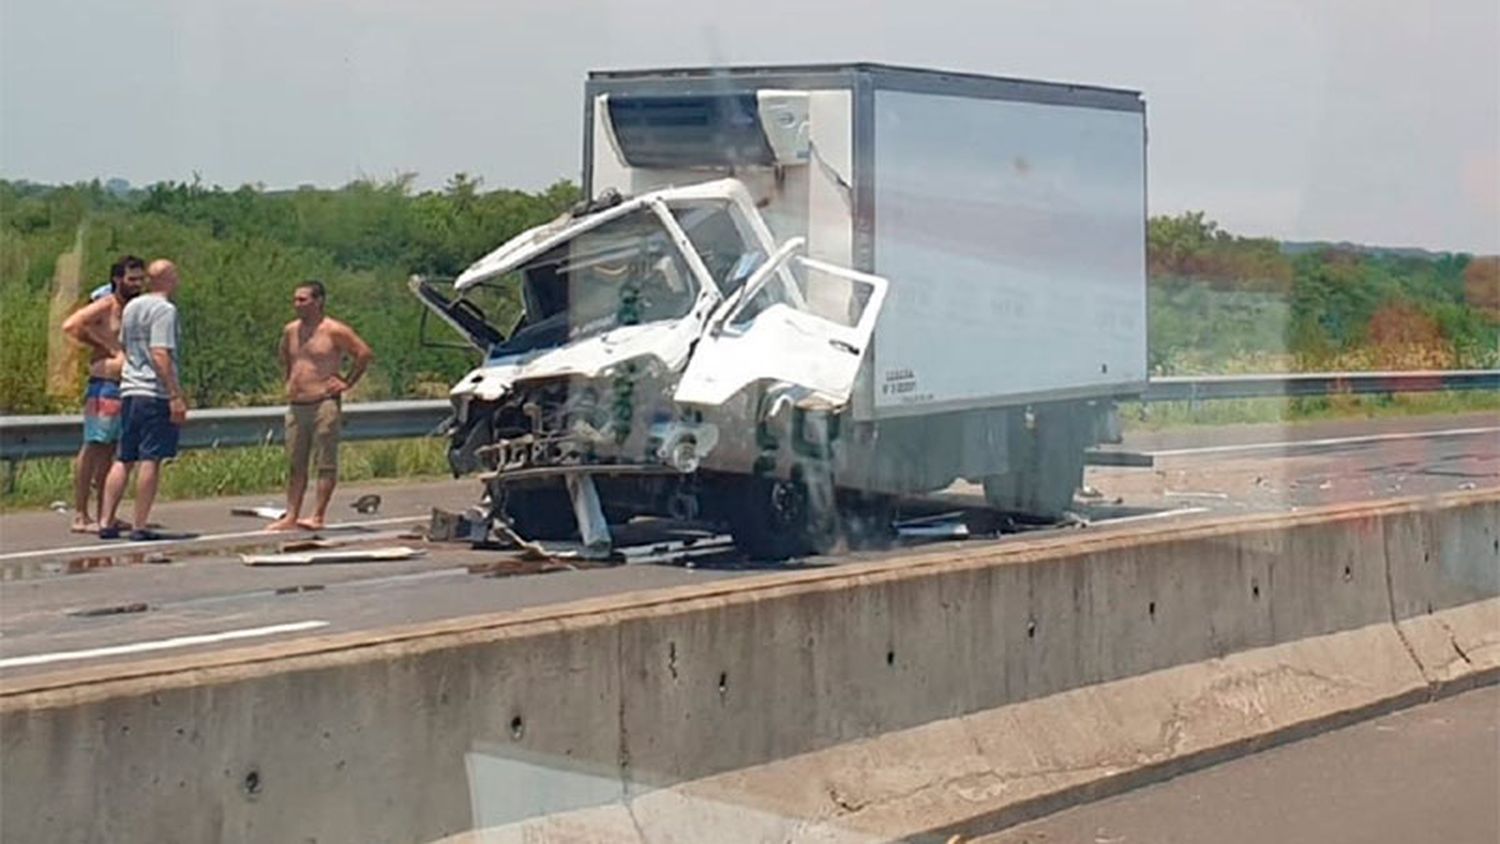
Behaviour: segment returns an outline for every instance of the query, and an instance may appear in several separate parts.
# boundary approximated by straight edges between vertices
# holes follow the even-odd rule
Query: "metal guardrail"
[[[1141,399],[1146,402],[1215,400],[1232,398],[1305,397],[1345,393],[1366,394],[1463,390],[1500,390],[1500,369],[1449,371],[1330,373],[1165,377],[1152,380]],[[283,437],[285,406],[192,410],[180,436],[183,449],[225,447],[280,443]],[[390,439],[423,436],[434,432],[450,413],[450,404],[445,400],[411,400],[346,404],[344,408],[344,438],[351,440]],[[0,462],[75,454],[80,444],[82,417],[77,415],[0,417]]]
[[[1449,370],[1441,371],[1345,372],[1164,377],[1151,380],[1141,400],[1148,402],[1284,397],[1312,397],[1339,394],[1389,394],[1393,393],[1482,390],[1500,390],[1500,370]]]
[[[180,449],[195,449],[283,443],[286,405],[243,408],[191,410],[180,435]],[[451,413],[451,404],[445,400],[404,400],[345,404],[342,438],[348,440],[392,439],[424,436],[435,431]],[[78,415],[0,417],[0,461],[11,462],[33,458],[71,455],[77,452],[81,441],[82,416]]]

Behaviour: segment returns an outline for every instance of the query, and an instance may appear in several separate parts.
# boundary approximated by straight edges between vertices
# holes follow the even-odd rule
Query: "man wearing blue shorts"
[[[126,254],[111,267],[111,283],[105,286],[105,296],[98,297],[69,316],[61,326],[63,334],[90,350],[89,376],[83,411],[83,442],[74,465],[74,515],[72,526],[73,532],[93,532],[99,528],[94,516],[102,512],[102,492],[120,434],[122,405],[120,387],[125,355],[119,338],[123,307],[140,292],[146,275],[144,261]],[[91,509],[90,502],[97,488],[99,509]]]
[[[162,537],[148,527],[149,514],[159,487],[161,463],[177,455],[179,430],[186,417],[186,402],[178,377],[178,313],[171,299],[179,284],[176,268],[169,260],[157,259],[147,268],[147,290],[126,305],[122,314],[121,340],[125,353],[122,382],[122,427],[119,450],[106,481],[99,537],[107,539],[119,538],[122,532],[116,514],[136,463],[141,465],[129,538],[136,541],[156,540]]]

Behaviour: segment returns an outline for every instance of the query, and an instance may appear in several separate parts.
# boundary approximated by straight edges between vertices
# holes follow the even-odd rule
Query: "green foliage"
[[[1151,218],[1148,228],[1150,363],[1154,374],[1177,374],[1344,369],[1485,368],[1500,361],[1500,313],[1482,306],[1470,255],[1419,254],[1331,247],[1309,249],[1293,256],[1273,240],[1232,236],[1197,211],[1173,217]]]
[[[564,181],[538,193],[483,189],[479,179],[459,172],[440,190],[416,191],[410,174],[385,182],[357,181],[336,190],[267,191],[254,185],[231,190],[175,181],[117,195],[94,182],[58,187],[0,181],[0,413],[45,413],[75,410],[78,396],[49,396],[46,379],[47,302],[57,257],[71,247],[78,225],[86,220],[85,287],[106,280],[108,265],[121,253],[172,257],[182,270],[183,377],[196,406],[227,406],[273,402],[281,392],[275,352],[279,329],[292,316],[288,300],[296,282],[320,278],[330,289],[330,312],[350,323],[372,344],[378,359],[355,399],[439,395],[474,362],[462,351],[424,347],[418,341],[422,308],[405,288],[410,273],[448,277],[519,231],[554,217],[580,198],[577,188]],[[1231,235],[1199,211],[1148,221],[1150,368],[1157,374],[1336,368],[1486,367],[1500,365],[1500,299],[1493,259],[1326,248],[1289,249],[1270,239]],[[483,305],[502,324],[519,310],[512,291],[501,291]],[[433,325],[434,339],[449,339],[441,326]]]
[[[458,173],[439,191],[415,192],[410,174],[385,183],[358,181],[336,190],[303,189],[273,193],[251,185],[231,191],[198,183],[164,183],[118,196],[93,183],[58,188],[0,180],[0,345],[0,410],[9,414],[74,411],[78,396],[49,397],[46,390],[47,302],[56,258],[70,247],[79,222],[89,221],[85,258],[86,290],[108,279],[108,266],[122,253],[171,258],[180,266],[183,382],[196,406],[229,406],[273,402],[282,393],[275,351],[281,327],[293,317],[289,299],[295,283],[317,277],[329,287],[329,312],[351,324],[376,349],[377,361],[354,398],[374,399],[432,394],[464,373],[474,361],[462,352],[424,347],[417,341],[422,308],[405,287],[411,273],[450,277],[505,240],[566,210],[580,195],[572,183],[560,182],[542,192],[482,191],[480,180]],[[436,325],[433,338],[448,339]]]

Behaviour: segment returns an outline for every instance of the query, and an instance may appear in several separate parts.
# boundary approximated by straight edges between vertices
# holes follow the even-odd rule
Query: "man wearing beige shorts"
[[[285,420],[286,447],[290,463],[286,514],[268,526],[268,530],[322,529],[337,480],[339,437],[342,429],[341,398],[363,375],[374,357],[370,348],[348,325],[325,315],[326,290],[319,281],[308,281],[295,287],[293,305],[298,317],[284,327],[279,352],[286,380],[289,405]],[[314,515],[304,520],[300,517],[310,469],[318,474]],[[353,362],[348,374],[340,374],[346,358]]]

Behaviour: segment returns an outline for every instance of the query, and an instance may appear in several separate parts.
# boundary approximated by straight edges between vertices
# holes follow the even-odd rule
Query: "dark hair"
[[[123,278],[131,269],[145,270],[145,261],[137,256],[127,254],[122,256],[111,265],[110,277],[112,286],[119,279]]]
[[[315,300],[322,301],[326,299],[326,291],[324,286],[321,281],[310,279],[299,284],[296,289],[304,289],[309,290]]]

